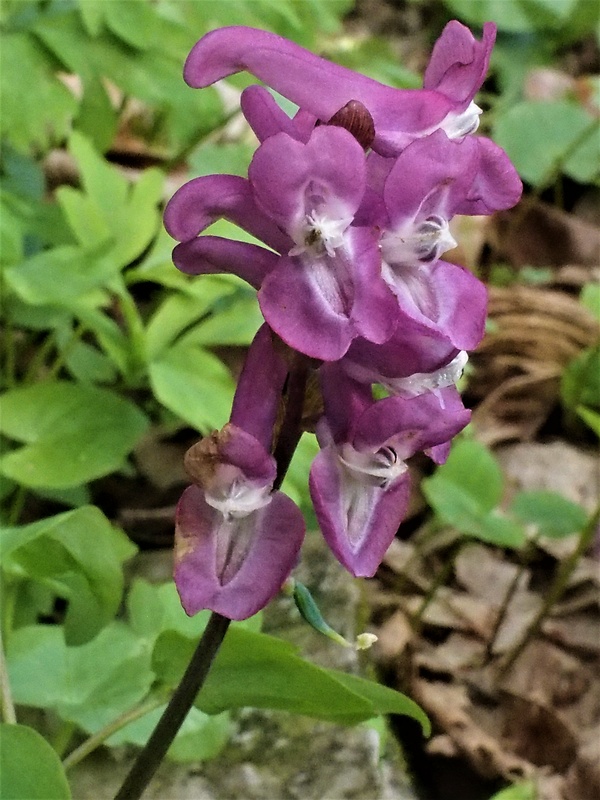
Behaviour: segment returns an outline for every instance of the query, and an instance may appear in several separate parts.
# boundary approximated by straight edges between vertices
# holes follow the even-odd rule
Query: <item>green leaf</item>
[[[582,405],[575,408],[577,414],[600,439],[600,413],[593,410]]]
[[[503,477],[500,467],[488,449],[477,441],[464,439],[453,445],[448,461],[437,469],[434,475],[422,482],[422,489],[428,501],[440,518],[463,533],[493,544],[506,547],[519,547],[525,542],[525,532],[519,524],[504,516],[496,507],[501,500],[503,488]]]
[[[127,608],[129,621],[132,628],[137,634],[153,641],[162,631],[169,630],[175,631],[185,636],[199,638],[203,632],[210,616],[210,612],[205,611],[190,617],[183,611],[174,582],[167,583],[160,586],[153,585],[138,578],[133,584],[127,598]]]
[[[538,794],[534,784],[530,782],[520,783],[508,787],[495,794],[490,800],[537,800]]]
[[[97,246],[108,242],[112,244],[111,255],[117,269],[131,262],[140,255],[150,243],[157,231],[159,222],[158,203],[161,197],[164,178],[161,172],[155,169],[146,170],[132,188],[116,168],[108,164],[94,149],[90,142],[81,133],[73,132],[69,142],[69,149],[77,161],[82,174],[84,192],[65,185],[57,190],[57,198],[78,241],[84,246]]]
[[[526,540],[526,535],[522,525],[515,521],[508,518],[498,511],[492,511],[475,521],[464,530],[464,532],[481,540],[500,547],[517,548],[522,547]]]
[[[580,294],[580,301],[584,307],[591,312],[596,320],[600,323],[600,284],[588,283],[583,288]]]
[[[138,635],[154,641],[161,632],[171,630],[190,638],[199,639],[203,632],[210,616],[210,611],[203,611],[190,617],[183,610],[175,584],[171,582],[160,585],[151,584],[138,578],[133,584],[127,599],[127,608],[129,621],[132,628]],[[262,615],[259,613],[248,619],[234,625],[257,631],[261,628]]]
[[[0,541],[2,546],[4,575],[19,579],[29,579],[51,589],[54,594],[69,600],[65,623],[66,634],[70,643],[81,643],[90,639],[116,615],[121,600],[124,584],[122,562],[133,555],[135,547],[123,533],[113,527],[97,507],[86,506],[23,526],[9,527],[2,530]]]
[[[41,164],[29,157],[17,152],[7,145],[3,149],[2,156],[3,190],[33,201],[42,201],[45,190],[45,178]]]
[[[463,439],[454,443],[446,463],[438,468],[432,477],[423,482],[427,498],[439,514],[451,514],[452,510],[449,501],[453,499],[457,500],[464,513],[486,513],[496,507],[501,500],[503,488],[503,478],[501,470],[496,460],[488,449],[482,444],[474,440]],[[448,502],[441,493],[450,493]]]
[[[53,65],[35,38],[26,32],[4,33],[0,50],[0,93],[2,97],[2,112],[0,126],[0,134],[19,152],[26,153],[32,146],[45,152],[53,143],[58,142],[68,134],[69,126],[78,104],[76,98],[54,74]]]
[[[244,142],[223,144],[204,143],[194,151],[189,160],[190,171],[195,177],[216,174],[231,174],[246,177],[248,169],[254,150],[252,146]]]
[[[154,42],[156,37],[160,32],[160,20],[148,0],[126,0],[126,1],[106,3],[104,11],[106,23],[111,30],[128,44],[139,49],[148,49]]]
[[[171,256],[174,243],[173,239],[167,234],[165,230],[161,227],[152,245],[140,264],[127,270],[125,274],[125,279],[128,286],[141,282],[153,282],[166,287],[187,292],[189,286],[195,281],[175,268]]]
[[[119,122],[118,115],[101,80],[97,76],[93,76],[85,81],[83,95],[77,118],[77,127],[80,132],[89,139],[99,152],[105,152],[111,145],[116,134]]]
[[[104,11],[106,4],[105,0],[77,0],[78,8],[81,17],[86,30],[90,35],[94,37],[98,35],[102,28],[102,23],[104,15]]]
[[[73,331],[69,337],[63,335],[57,337],[65,364],[71,375],[79,382],[84,384],[113,383],[117,377],[116,368],[108,358],[95,347],[84,342],[77,340],[76,335]]]
[[[372,704],[376,715],[386,714],[395,714],[409,716],[416,720],[421,725],[424,736],[429,736],[431,732],[430,721],[419,705],[403,694],[374,681],[366,680],[357,676],[329,669],[330,673],[334,674],[337,680],[355,693],[367,698]]]
[[[315,434],[304,432],[294,454],[289,468],[282,485],[282,491],[297,503],[307,517],[314,513],[308,490],[308,476],[312,462],[319,451],[319,447]]]
[[[355,724],[383,713],[407,714],[414,717],[428,732],[428,722],[424,713],[411,701],[399,693],[368,681],[331,670],[326,670],[300,658],[293,646],[273,637],[232,626],[227,634],[203,688],[196,702],[197,707],[210,714],[245,706],[283,710],[343,724]],[[153,666],[160,678],[168,684],[176,685],[192,654],[195,643],[173,632],[166,632],[159,637],[153,655]]]
[[[217,346],[242,346],[250,344],[259,327],[263,324],[264,320],[257,301],[255,292],[242,288],[230,296],[216,312],[203,319],[181,338],[182,345]]]
[[[11,635],[7,650],[8,671],[14,698],[17,703],[34,707],[52,709],[65,720],[75,723],[92,734],[139,702],[147,695],[154,678],[150,665],[150,649],[145,641],[134,635],[123,623],[114,622],[102,629],[92,641],[77,647],[66,646],[61,626],[37,625],[17,630]]]
[[[150,363],[149,372],[152,388],[157,399],[166,407],[195,428],[202,431],[209,429],[222,427],[228,418],[234,391],[234,383],[230,372],[217,357],[200,348],[177,343],[169,349],[158,359]]]
[[[91,504],[91,493],[89,489],[85,484],[68,489],[60,490],[36,490],[36,494],[52,501],[52,502],[75,508]]]
[[[208,760],[216,757],[227,743],[232,732],[231,720],[227,712],[217,715],[209,716],[193,706],[188,713],[173,743],[166,754],[170,760],[180,762],[192,762]],[[166,704],[150,712],[144,716],[125,726],[107,740],[107,744],[112,747],[127,743],[144,746],[159,720],[166,707]]]
[[[570,18],[578,4],[578,0],[444,0],[447,6],[455,13],[469,23],[481,26],[486,21],[493,20],[501,30],[516,32],[530,32],[559,29]]]
[[[67,488],[99,477],[119,469],[125,458],[148,427],[149,420],[133,403],[108,390],[60,381],[49,381],[8,391],[2,397],[3,412],[0,421],[0,432],[26,445],[6,454],[0,459],[0,472],[14,480],[32,488]]]
[[[555,538],[561,538],[582,530],[587,520],[587,513],[581,506],[553,492],[540,490],[536,491],[519,492],[514,498],[511,507],[512,513],[527,524],[535,525],[539,534]]]
[[[598,173],[597,157],[593,157],[597,150],[598,123],[586,110],[576,103],[564,100],[555,102],[525,101],[514,104],[502,113],[498,114],[494,128],[494,137],[498,144],[504,148],[523,179],[536,186],[543,186],[555,179],[555,173],[564,172],[582,182],[592,181]],[[531,130],[536,130],[536,137],[531,136]]]
[[[131,349],[128,338],[117,322],[97,308],[90,307],[82,303],[76,303],[72,309],[75,316],[81,320],[83,324],[93,332],[98,342],[108,357],[123,375],[127,376],[130,368]]]
[[[561,377],[561,399],[564,406],[570,409],[574,409],[581,405],[588,406],[600,410],[600,345],[584,349],[576,358],[567,365]]]
[[[72,246],[57,247],[40,253],[6,270],[5,274],[7,283],[20,298],[33,305],[55,305],[69,308],[73,300],[105,284],[116,271],[114,260],[107,251],[106,245],[101,245],[94,250],[87,250],[82,247]]]
[[[24,725],[1,723],[0,728],[0,737],[2,745],[0,749],[0,796],[5,800],[69,800],[71,795],[64,769],[56,752],[44,738],[33,729]]]
[[[145,335],[148,358],[152,360],[161,355],[166,348],[176,340],[178,336],[195,322],[209,315],[215,308],[219,309],[236,292],[236,287],[224,276],[204,276],[201,280],[185,285],[184,291],[169,294],[152,316],[148,323]]]

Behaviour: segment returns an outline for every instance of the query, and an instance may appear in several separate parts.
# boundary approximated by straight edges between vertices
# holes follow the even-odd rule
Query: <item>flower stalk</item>
[[[211,666],[223,641],[231,620],[214,612],[209,619],[205,630],[188,666],[167,707],[145,746],[140,753],[121,787],[115,796],[115,800],[138,800],[154,775],[187,715],[209,672]]]

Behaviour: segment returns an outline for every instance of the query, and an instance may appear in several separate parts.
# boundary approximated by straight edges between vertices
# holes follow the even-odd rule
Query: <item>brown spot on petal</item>
[[[230,424],[226,424],[221,431],[215,430],[209,435],[190,447],[184,455],[184,468],[194,484],[204,488],[211,485],[217,469],[222,462],[221,452],[226,441],[231,438]]]
[[[365,150],[370,147],[375,137],[375,128],[372,116],[366,107],[360,102],[356,100],[351,100],[331,117],[327,124],[344,128],[349,131]]]

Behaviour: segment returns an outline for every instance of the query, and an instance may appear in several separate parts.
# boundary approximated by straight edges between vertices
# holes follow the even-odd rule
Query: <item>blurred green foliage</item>
[[[388,84],[416,88],[421,78],[398,62],[388,40],[343,36],[342,20],[353,0],[4,0],[0,9],[1,172],[0,225],[3,324],[0,495],[4,503],[2,539],[2,632],[14,702],[47,710],[62,722],[62,752],[74,728],[91,735],[105,730],[110,745],[145,742],[207,618],[186,618],[172,586],[154,587],[138,580],[126,594],[123,566],[137,548],[93,503],[95,481],[109,475],[134,475],[133,449],[151,428],[172,433],[189,426],[203,433],[226,422],[235,385],[230,370],[217,355],[221,348],[247,347],[262,320],[253,291],[231,276],[207,276],[197,282],[177,272],[170,261],[172,242],[161,227],[161,209],[172,189],[172,167],[185,163],[192,175],[226,172],[244,174],[253,152],[250,140],[228,141],[221,135],[232,113],[217,89],[191,90],[182,80],[182,65],[191,46],[203,33],[222,25],[249,25],[271,30]],[[540,191],[565,175],[582,183],[597,183],[597,115],[574,94],[552,102],[532,102],[523,95],[523,77],[532,66],[552,64],[558,50],[596,30],[598,6],[585,0],[447,0],[436,7],[442,24],[452,14],[474,27],[491,18],[500,28],[492,67],[499,93],[487,97],[493,134],[514,160],[524,180]],[[285,709],[342,722],[354,722],[389,712],[410,714],[427,726],[423,713],[407,698],[373,684],[308,665],[289,646],[258,633],[256,619],[233,629],[211,683],[169,751],[176,761],[209,758],[219,752],[231,732],[228,709],[248,705]],[[506,512],[499,510],[504,481],[492,455],[473,442],[462,441],[424,489],[439,519],[469,535],[502,546],[521,547],[527,525],[548,536],[564,536],[581,526],[581,509],[555,497],[521,495]],[[33,798],[37,787],[57,798],[69,797],[63,769],[49,745],[33,729],[9,724],[2,729],[2,797]],[[598,430],[597,380],[591,379],[598,350],[586,353],[566,371],[562,388],[565,405]],[[283,488],[310,514],[305,480],[317,446],[314,437],[304,436]],[[130,152],[133,173],[116,164],[115,141],[120,134],[144,152]],[[52,503],[42,520],[26,515],[29,500]],[[244,236],[223,220],[210,231],[219,235]],[[241,74],[229,81],[238,91],[250,80]]]

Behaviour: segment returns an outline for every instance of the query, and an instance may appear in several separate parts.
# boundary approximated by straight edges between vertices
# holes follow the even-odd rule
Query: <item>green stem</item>
[[[50,332],[46,337],[44,341],[38,349],[24,377],[24,383],[27,384],[35,382],[38,378],[38,373],[45,362],[48,355],[55,346],[55,332]]]
[[[9,526],[17,525],[22,512],[27,494],[27,489],[22,485],[18,485],[15,491],[7,521]]]
[[[76,725],[72,722],[63,722],[55,733],[51,738],[50,743],[60,758],[68,748],[70,742],[76,730]]]
[[[75,327],[70,337],[65,346],[61,348],[49,372],[48,377],[50,379],[55,379],[66,362],[73,349],[80,340],[86,329],[80,322]]]
[[[598,507],[580,534],[578,543],[572,554],[559,564],[554,581],[545,597],[542,605],[535,617],[530,624],[521,639],[510,653],[501,668],[501,674],[506,673],[515,662],[531,639],[536,635],[544,619],[552,608],[559,600],[566,588],[569,579],[580,559],[590,545],[596,532],[600,519],[600,507]]]
[[[69,754],[63,761],[63,766],[66,770],[70,769],[80,762],[106,741],[112,735],[130,723],[146,715],[165,703],[166,698],[163,694],[159,694],[151,699],[128,710],[119,716],[106,726],[88,738],[78,747]]]
[[[4,644],[0,635],[0,689],[2,712],[2,717],[6,723],[13,724],[17,722],[16,714],[9,680],[4,651]]]
[[[16,351],[15,344],[14,327],[10,319],[5,319],[4,339],[5,345],[5,368],[4,373],[6,388],[10,389],[15,387],[16,383]],[[0,290],[3,288],[0,284]]]
[[[129,368],[129,379],[130,383],[136,384],[137,377],[146,360],[146,348],[144,324],[135,302],[124,282],[122,276],[119,276],[119,281],[114,290],[119,300],[119,307],[128,332],[132,347]]]
[[[230,620],[213,611],[202,637],[182,678],[157,725],[114,799],[117,800],[138,800],[154,775],[183,722],[205,680],[214,659],[229,627]]]

